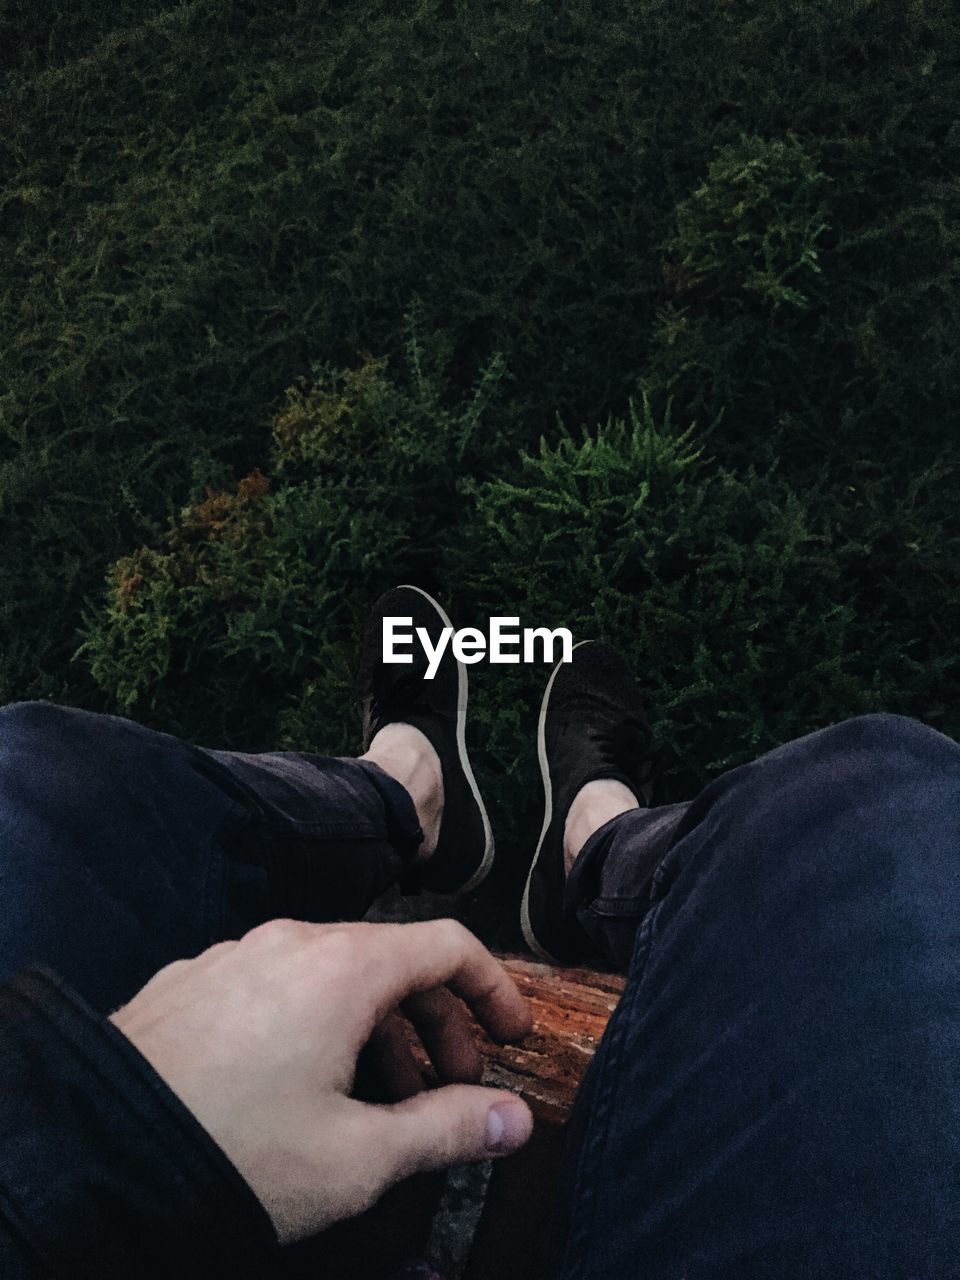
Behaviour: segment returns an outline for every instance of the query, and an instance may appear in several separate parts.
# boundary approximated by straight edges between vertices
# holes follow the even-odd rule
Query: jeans
[[[714,780],[690,803],[630,811],[605,825],[584,845],[568,883],[568,904],[600,951],[626,969],[627,986],[580,1090],[569,1127],[563,1188],[557,1211],[555,1275],[561,1280],[624,1277],[960,1277],[960,746],[935,731],[903,717],[871,714],[810,734]],[[356,919],[412,859],[422,834],[406,790],[370,763],[292,753],[254,756],[203,750],[118,718],[29,703],[0,709],[0,886],[4,895],[0,979],[34,962],[51,966],[104,1013],[124,1002],[159,968],[279,914],[315,920]]]
[[[235,938],[268,919],[287,916],[310,921],[357,920],[412,859],[422,838],[414,806],[406,790],[371,762],[290,753],[255,756],[204,750],[126,720],[42,703],[18,703],[0,709],[0,892],[4,906],[0,937],[0,982],[30,963],[43,963],[57,972],[103,1013],[127,1001],[158,969],[178,958],[192,957],[218,941]]]

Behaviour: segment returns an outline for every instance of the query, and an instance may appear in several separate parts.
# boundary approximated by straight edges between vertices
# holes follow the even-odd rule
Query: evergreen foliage
[[[121,0],[110,6],[0,3],[0,701],[36,696],[131,713],[209,744],[353,749],[349,696],[360,618],[379,589],[409,579],[436,590],[464,625],[495,611],[611,637],[638,661],[680,790],[793,734],[875,706],[908,712],[957,734],[957,421],[960,325],[960,10],[949,0],[698,0],[498,4],[489,1]],[[542,672],[477,669],[477,727],[486,773],[521,826],[533,791],[526,738]]]
[[[373,598],[394,583],[398,572],[415,581],[436,583],[475,478],[498,451],[496,432],[483,417],[497,393],[503,369],[499,355],[490,360],[464,405],[454,410],[440,403],[432,369],[438,353],[421,348],[413,312],[406,320],[408,385],[400,386],[386,373],[387,360],[368,357],[359,369],[340,372],[324,361],[290,387],[273,421],[268,475],[256,468],[228,490],[212,490],[179,512],[157,549],[146,546],[118,560],[110,572],[106,605],[91,614],[81,654],[115,706],[188,735],[264,749],[278,740],[309,741],[315,750],[348,752],[356,746],[353,681],[361,627]]]
[[[578,639],[604,635],[628,653],[645,682],[675,793],[686,794],[713,775],[793,737],[854,714],[886,708],[960,730],[957,697],[960,663],[952,638],[960,625],[960,536],[947,532],[954,468],[944,460],[904,481],[893,477],[837,492],[825,484],[800,490],[774,466],[732,471],[709,456],[697,424],[677,429],[669,408],[658,420],[647,396],[629,400],[627,416],[573,432],[559,420],[552,435],[482,480],[471,458],[498,455],[497,404],[503,362],[495,354],[463,406],[442,405],[438,392],[441,351],[421,342],[409,316],[406,369],[393,377],[382,357],[341,373],[323,364],[291,388],[274,420],[268,474],[255,470],[228,491],[212,491],[183,510],[160,543],[120,559],[111,572],[106,604],[89,615],[83,652],[96,679],[122,711],[206,741],[348,754],[357,747],[354,680],[363,616],[378,592],[400,581],[415,581],[441,594],[460,626],[497,614],[519,616],[523,625],[568,626]],[[486,776],[508,834],[519,839],[535,816],[538,790],[530,735],[546,672],[544,667],[477,668],[474,729]]]

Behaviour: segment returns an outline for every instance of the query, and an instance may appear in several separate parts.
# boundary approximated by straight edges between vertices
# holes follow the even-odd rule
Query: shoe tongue
[[[589,731],[593,758],[583,783],[600,778],[619,780],[635,793],[639,802],[643,803],[650,797],[646,794],[652,782],[654,766],[651,754],[652,744],[649,729],[638,719],[629,716],[609,730],[595,728]]]
[[[596,742],[618,762],[639,763],[645,758],[651,745],[649,731],[638,718],[630,717],[624,719],[608,730],[596,730],[593,735]]]
[[[621,770],[614,770],[598,767],[578,780],[580,788],[593,780],[608,780],[622,782],[636,797],[638,802],[642,807],[646,807],[646,802],[649,798],[646,794],[646,788],[639,780],[636,774],[632,775]]]
[[[441,667],[432,681],[425,678],[425,668],[408,667],[394,679],[382,708],[389,720],[404,720],[413,715],[435,715],[444,713],[444,707],[450,700],[448,673]]]

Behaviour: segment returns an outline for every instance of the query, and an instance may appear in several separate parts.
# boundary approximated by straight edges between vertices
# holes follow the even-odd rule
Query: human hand
[[[482,1066],[462,1000],[491,1036],[501,1042],[523,1037],[532,1027],[528,1007],[508,974],[472,934],[452,919],[401,925],[356,923],[316,925],[280,919],[258,927],[239,940],[217,944],[195,958],[166,966],[111,1019],[199,1120],[244,1177],[269,1214],[283,1244],[310,1235],[372,1206],[391,1185],[411,1174],[508,1153],[525,1143],[533,1127],[528,1107],[508,1091],[477,1086]],[[350,1097],[359,1053],[366,1046],[380,1055],[399,1102],[389,1105],[365,1103]],[[401,1010],[417,1031],[442,1081],[458,1082],[420,1093],[398,1031]]]

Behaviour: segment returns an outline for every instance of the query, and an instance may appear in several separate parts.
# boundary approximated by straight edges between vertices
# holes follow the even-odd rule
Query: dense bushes
[[[324,363],[290,389],[273,422],[273,447],[268,476],[256,469],[229,490],[213,491],[183,509],[157,550],[145,547],[113,566],[107,607],[92,619],[83,655],[114,704],[194,736],[263,747],[280,738],[312,742],[315,749],[356,748],[356,724],[347,725],[360,627],[374,597],[401,578],[440,583],[448,547],[484,458],[497,456],[497,433],[483,418],[499,387],[503,364],[497,356],[488,362],[470,398],[454,411],[440,403],[432,369],[435,353],[424,353],[413,323],[407,337],[408,386],[402,389],[388,376],[383,358],[340,373]]]
[[[955,726],[956,518],[952,494],[959,384],[960,15],[950,0],[769,0],[477,5],[458,0],[308,4],[303,0],[127,0],[110,8],[84,3],[0,9],[0,699],[39,695],[139,713],[164,726],[234,744],[350,739],[342,713],[358,617],[382,584],[414,576],[452,599],[465,618],[504,602],[610,632],[649,670],[680,786],[789,734],[864,707],[887,705]],[[532,685],[480,672],[478,702],[488,775],[523,781],[514,694],[530,700]],[[404,318],[415,302],[429,369],[418,375]]]
[[[415,580],[441,593],[459,625],[478,624],[491,614],[517,614],[526,625],[568,625],[577,639],[605,635],[627,651],[644,681],[660,736],[671,749],[674,790],[682,794],[717,771],[799,734],[857,712],[895,708],[960,727],[954,705],[960,672],[952,638],[960,624],[957,568],[960,539],[943,531],[952,492],[950,468],[934,467],[906,483],[798,491],[775,467],[732,473],[706,454],[697,428],[655,418],[648,399],[630,400],[628,416],[575,432],[558,423],[555,442],[503,463],[498,476],[477,481],[474,450],[496,450],[495,408],[502,366],[494,357],[469,402],[444,408],[414,326],[409,335],[407,375],[397,382],[380,359],[339,375],[328,365],[292,390],[274,421],[269,474],[253,471],[232,490],[208,494],[182,511],[158,550],[144,548],[115,565],[106,608],[90,618],[84,652],[96,678],[122,709],[206,740],[348,753],[358,737],[352,683],[363,616],[378,591],[401,580]],[[501,667],[476,671],[475,736],[507,830],[519,835],[537,793],[530,737],[544,669]]]
[[[733,473],[690,450],[695,440],[631,406],[630,422],[615,421],[524,457],[519,477],[483,486],[475,519],[465,536],[463,569],[474,589],[473,606],[482,615],[508,607],[537,619],[572,626],[577,638],[608,637],[628,655],[645,689],[658,736],[670,748],[672,795],[683,798],[712,776],[782,742],[847,716],[880,709],[913,714],[960,733],[960,665],[953,636],[960,621],[957,563],[960,544],[933,513],[950,505],[954,491],[953,469],[934,466],[902,487],[894,481],[837,491],[797,490],[774,468]],[[542,689],[542,672],[512,669],[488,682],[485,743],[510,784],[508,814],[519,797],[539,797],[530,745],[531,715]]]

